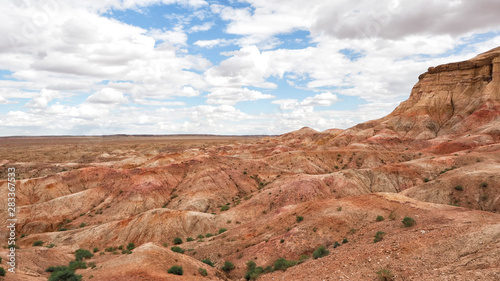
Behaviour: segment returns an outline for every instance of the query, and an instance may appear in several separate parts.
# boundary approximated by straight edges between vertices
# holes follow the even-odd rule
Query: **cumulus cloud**
[[[206,96],[207,98],[207,104],[229,105],[233,105],[239,102],[246,101],[254,101],[262,99],[269,99],[274,98],[274,95],[264,94],[258,91],[247,89],[249,88],[219,88],[214,90]]]
[[[112,88],[104,88],[93,94],[87,98],[86,102],[90,103],[105,104],[118,104],[125,103],[127,102],[127,98],[123,95],[123,93]]]
[[[338,101],[338,97],[330,92],[326,92],[324,93],[318,94],[312,97],[308,97],[301,101],[294,99],[281,99],[272,101],[273,104],[280,104],[280,109],[287,110],[292,109],[296,109],[300,107],[328,106],[330,106]]]

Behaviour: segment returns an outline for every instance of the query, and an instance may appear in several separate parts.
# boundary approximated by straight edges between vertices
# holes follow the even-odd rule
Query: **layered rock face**
[[[429,68],[427,72],[421,75],[418,82],[414,87],[408,100],[404,102],[383,120],[384,124],[391,124],[397,132],[409,138],[428,139],[448,134],[455,134],[478,128],[496,119],[498,122],[498,115],[500,96],[500,49],[497,48],[467,61],[447,64]],[[479,110],[483,111],[478,116],[470,117],[476,122],[468,122],[469,116]]]

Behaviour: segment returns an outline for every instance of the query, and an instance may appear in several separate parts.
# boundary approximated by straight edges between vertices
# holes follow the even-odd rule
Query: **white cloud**
[[[47,108],[49,102],[60,95],[60,93],[56,91],[44,89],[42,89],[39,94],[27,103],[26,103],[25,107],[32,108],[40,109]]]
[[[303,100],[299,102],[298,100],[294,99],[283,99],[272,101],[273,104],[279,104],[281,109],[283,110],[296,109],[300,107],[328,106],[334,105],[333,104],[338,101],[338,97],[330,92],[326,92],[324,93],[318,94],[312,97],[308,97]],[[312,110],[311,108],[307,110]]]
[[[217,88],[207,95],[207,104],[226,105],[234,105],[239,102],[246,101],[254,101],[262,99],[267,99],[274,98],[274,96],[267,94],[263,94],[259,91],[251,90],[247,88]]]
[[[123,93],[112,88],[104,88],[93,94],[87,98],[86,102],[90,103],[107,104],[119,104],[128,102],[126,97],[124,97]]]
[[[190,30],[192,32],[208,31],[209,30],[214,26],[214,23],[212,22],[206,22],[201,25],[196,25],[191,27]]]
[[[199,40],[193,43],[195,45],[204,48],[210,48],[208,49],[218,46],[225,46],[229,44],[231,44],[231,40],[221,39],[214,39],[212,40]]]

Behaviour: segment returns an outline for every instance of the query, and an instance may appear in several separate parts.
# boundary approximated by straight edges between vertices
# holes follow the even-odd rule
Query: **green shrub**
[[[284,258],[278,258],[274,263],[274,270],[280,270],[284,271],[288,268],[293,266],[297,264],[297,262],[295,261],[287,260]]]
[[[342,211],[342,207],[338,207],[337,210],[338,211]]]
[[[47,245],[46,248],[52,248],[56,246],[55,244],[49,244],[51,245]]]
[[[221,211],[226,211],[230,209],[231,208],[227,205],[225,205],[221,207],[220,210]]]
[[[175,246],[176,247],[171,247],[171,249],[174,253],[175,252],[183,254],[185,251],[185,250],[179,247]]]
[[[85,227],[86,225],[87,224],[82,222],[79,226],[81,228]]]
[[[332,247],[336,248],[342,245],[337,241],[335,241],[334,244],[334,246]]]
[[[200,234],[196,237],[199,239],[203,239],[205,236],[201,234]]]
[[[410,227],[415,225],[416,223],[416,222],[413,218],[409,217],[404,217],[403,221],[401,222],[403,223],[405,227]]]
[[[112,252],[116,249],[113,247],[108,247],[104,250],[107,252]]]
[[[290,260],[286,260],[285,258],[279,258],[279,259],[275,261],[274,266],[274,270],[280,270],[284,271],[288,268],[294,266],[298,262]]]
[[[376,217],[376,221],[379,222],[384,220],[385,218],[384,217],[379,215],[379,216]]]
[[[390,270],[385,268],[384,268],[377,272],[376,272],[378,280],[381,281],[390,281],[394,280],[394,276]]]
[[[424,182],[429,182],[430,180],[428,178],[424,178]]]
[[[6,274],[6,270],[2,267],[0,267],[0,276],[5,276]]]
[[[207,238],[211,237],[214,235],[212,233],[208,233],[204,236]]]
[[[188,242],[194,241],[194,239],[195,238],[189,237],[185,240]]]
[[[171,274],[179,275],[183,275],[183,268],[180,266],[172,266],[167,272]]]
[[[124,254],[131,254],[132,252],[133,251],[129,250],[124,249],[124,251],[123,249],[121,253]]]
[[[382,240],[385,235],[385,232],[379,231],[375,234],[374,239],[374,243],[376,243]]]
[[[68,266],[69,270],[74,271],[77,269],[86,269],[87,267],[85,262],[81,261],[70,261]]]
[[[234,269],[235,267],[233,263],[229,261],[225,261],[224,264],[221,269],[224,271],[228,272]]]
[[[83,249],[77,249],[75,252],[75,257],[76,261],[81,261],[83,259],[88,259],[93,257],[94,256],[90,251]]]
[[[45,271],[46,272],[53,272],[66,270],[69,269],[65,266],[52,266],[48,267]]]
[[[183,243],[182,239],[180,237],[176,237],[173,241],[174,245],[179,245]]]
[[[298,224],[299,223],[302,221],[303,221],[304,218],[301,216],[296,216],[296,220]]]
[[[94,247],[93,250],[94,253],[98,252],[100,250],[96,247]]]
[[[210,267],[214,267],[214,265],[212,261],[208,259],[203,259],[202,262],[206,264],[212,266]]]
[[[48,280],[49,281],[81,281],[82,277],[82,275],[78,275],[76,274],[72,271],[68,269],[60,271],[57,271],[52,273]]]
[[[463,187],[461,185],[457,185],[456,187],[455,185],[455,190],[459,191],[463,191]]]
[[[330,253],[329,252],[324,246],[320,246],[320,247],[316,249],[313,253],[313,258],[316,259],[326,256]]]
[[[480,187],[484,188],[488,187],[488,183],[484,182],[480,184]]]
[[[228,230],[224,228],[220,228],[218,232],[220,234],[221,234],[227,231]]]
[[[117,248],[120,250],[123,250],[123,245],[121,245]]]
[[[248,271],[245,273],[244,278],[247,280],[257,280],[260,275],[265,272],[265,270],[261,267],[257,267],[256,263],[254,261],[250,261],[246,263]],[[272,267],[268,266],[266,269],[266,272],[272,272]]]
[[[203,276],[206,277],[208,274],[206,270],[200,267],[198,270],[198,273]]]
[[[45,243],[41,240],[38,240],[32,243],[34,244],[31,245],[36,246],[41,246]]]
[[[348,243],[348,239],[346,238],[345,237],[342,241],[342,244]]]
[[[131,250],[135,249],[135,244],[133,243],[128,243],[127,248],[128,251],[133,251]]]

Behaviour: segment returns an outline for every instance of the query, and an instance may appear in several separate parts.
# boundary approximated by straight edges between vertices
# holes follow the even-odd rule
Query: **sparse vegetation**
[[[93,257],[94,256],[90,251],[83,249],[77,249],[75,252],[75,259],[76,261],[80,261],[84,259],[89,259]]]
[[[297,262],[292,260],[286,260],[285,258],[281,258],[277,260],[276,260],[274,264],[274,270],[279,270],[286,271],[286,269],[293,266],[297,264]]]
[[[376,220],[377,222],[384,221],[385,218],[382,216],[380,215],[376,217]]]
[[[98,252],[100,250],[96,247],[94,247],[93,250],[94,253]]]
[[[86,269],[87,267],[85,262],[81,261],[70,261],[69,264],[68,268],[72,271],[75,271],[77,269]]]
[[[348,243],[348,239],[346,238],[345,237],[342,241],[342,244],[344,244]]]
[[[463,187],[460,185],[458,185],[453,188],[458,191],[463,191]]]
[[[214,235],[212,233],[208,233],[204,236],[207,238],[211,237]]]
[[[186,240],[188,242],[194,241],[194,238],[190,237],[187,237]]]
[[[385,268],[382,268],[380,271],[376,272],[378,280],[381,281],[390,281],[394,280],[394,276],[390,270]]]
[[[133,251],[131,250],[135,249],[135,244],[133,243],[129,243],[127,246],[127,250],[129,251]]]
[[[38,240],[32,243],[34,244],[31,245],[36,246],[42,246],[44,243],[44,241],[40,240]]]
[[[480,185],[480,187],[484,188],[488,187],[488,183],[484,182],[483,181]]]
[[[199,269],[198,267],[198,272],[201,276],[206,277],[208,274],[206,270],[200,267]]]
[[[338,207],[337,210],[338,211],[342,211],[342,207]]]
[[[379,231],[375,234],[374,239],[374,243],[376,243],[382,240],[386,233],[382,231]]]
[[[224,228],[220,228],[218,232],[220,234],[221,234],[227,231],[228,230]]]
[[[296,222],[298,223],[302,222],[304,218],[301,216],[296,216]]]
[[[6,274],[6,270],[2,267],[0,267],[0,276],[5,276]]]
[[[180,266],[172,266],[167,272],[171,274],[179,275],[183,275],[183,268]]]
[[[185,251],[185,250],[180,247],[176,246],[172,247],[171,246],[171,250],[174,252],[175,252],[183,254]]]
[[[202,262],[206,264],[212,266],[210,267],[214,267],[214,265],[212,261],[208,259],[203,259]]]
[[[86,225],[87,224],[82,222],[79,226],[81,228],[85,227]]]
[[[410,227],[415,225],[416,223],[416,222],[413,218],[409,217],[404,217],[403,221],[402,219],[402,223],[403,223],[405,227]]]
[[[334,244],[334,246],[332,247],[336,248],[342,245],[337,241],[335,241]]]
[[[226,272],[228,272],[234,269],[235,267],[233,263],[229,261],[225,261],[224,264],[221,269]]]
[[[53,272],[49,278],[48,281],[78,281],[82,280],[82,275],[78,275],[69,269],[64,269],[66,270],[57,271]]]
[[[220,210],[221,211],[226,211],[230,209],[230,206],[226,205],[225,205],[221,207]]]
[[[430,180],[428,178],[424,178],[424,182],[429,182]]]
[[[329,252],[324,246],[319,246],[313,253],[313,258],[316,259],[326,256],[330,253]]]
[[[179,245],[183,243],[182,239],[179,237],[175,237],[173,241],[174,245]]]

